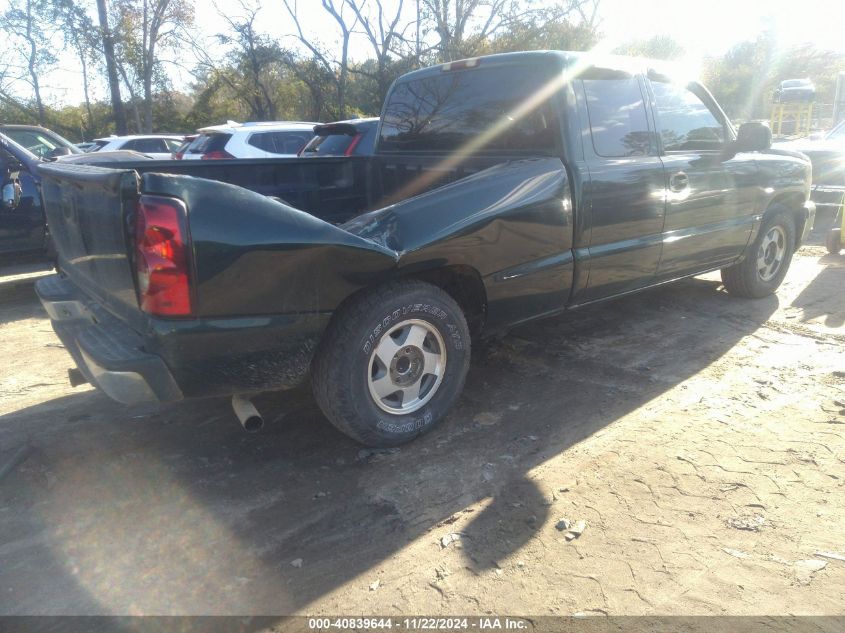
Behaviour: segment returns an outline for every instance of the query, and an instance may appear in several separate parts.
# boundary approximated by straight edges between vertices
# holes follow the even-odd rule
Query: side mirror
[[[740,126],[735,143],[735,148],[737,152],[750,151],[762,151],[770,149],[772,144],[772,133],[770,128],[764,123],[755,121],[751,121]]]
[[[12,182],[5,184],[2,188],[2,197],[3,207],[11,211],[17,207],[19,203],[21,195],[21,186],[16,182]]]

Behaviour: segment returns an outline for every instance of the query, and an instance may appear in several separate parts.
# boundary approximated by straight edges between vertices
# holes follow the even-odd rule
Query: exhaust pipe
[[[263,418],[249,399],[241,395],[234,395],[232,398],[232,407],[242,426],[248,433],[255,433],[259,431],[263,428],[264,422]]]

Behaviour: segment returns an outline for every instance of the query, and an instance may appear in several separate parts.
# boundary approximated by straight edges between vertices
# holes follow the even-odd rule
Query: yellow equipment
[[[836,217],[834,220],[834,225],[828,233],[826,240],[826,246],[828,251],[832,254],[837,255],[842,248],[842,236],[845,235],[845,195],[842,200]]]
[[[805,136],[810,134],[813,108],[813,102],[781,102],[773,104],[770,125],[774,136],[782,136],[782,129],[784,120],[792,119],[795,121],[794,134],[800,136]]]

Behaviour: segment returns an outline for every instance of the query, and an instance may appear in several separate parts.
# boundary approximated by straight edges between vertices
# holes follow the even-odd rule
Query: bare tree
[[[8,64],[4,64],[0,69],[0,104],[7,106],[19,112],[24,116],[29,117],[33,116],[32,111],[19,101],[15,95],[14,84],[16,80],[13,70]]]
[[[235,61],[243,70],[247,91],[244,97],[249,104],[255,118],[265,120],[277,119],[277,107],[265,78],[268,67],[281,60],[281,52],[278,45],[256,31],[255,24],[261,6],[250,6],[241,1],[244,16],[240,18],[232,18],[221,12],[221,16],[227,21],[235,37],[231,38],[224,35],[217,35],[222,44],[236,44],[238,48]]]
[[[376,64],[375,73],[370,73],[360,68],[355,71],[370,76],[376,83],[379,101],[383,100],[393,79],[393,74],[390,70],[390,62],[396,57],[414,56],[417,60],[420,53],[420,43],[416,41],[414,47],[409,47],[405,34],[414,22],[409,22],[400,26],[403,14],[404,0],[397,0],[394,11],[386,13],[383,0],[344,0],[352,9],[373,52]],[[414,25],[419,29],[419,23]]]
[[[479,45],[516,27],[541,20],[562,21],[573,15],[578,15],[580,23],[594,31],[597,21],[599,0],[563,0],[551,6],[538,5],[530,0],[420,0],[422,7],[421,19],[428,23],[438,39],[436,47],[441,62],[476,54]]]
[[[0,17],[0,29],[11,37],[16,52],[20,60],[20,73],[17,78],[31,87],[36,107],[38,123],[42,125],[46,124],[46,114],[41,92],[41,74],[57,60],[49,45],[49,32],[53,28],[47,17],[47,8],[42,0],[24,0],[20,2],[12,2],[7,10]]]
[[[193,23],[193,4],[188,0],[116,0],[115,4],[118,13],[117,30],[118,60],[120,66],[118,70],[134,99],[138,89],[132,84],[139,84],[142,95],[141,104],[143,120],[139,128],[146,132],[152,132],[153,84],[160,66],[159,49],[178,44],[178,35]]]
[[[275,41],[257,31],[256,24],[262,6],[258,3],[252,3],[242,0],[240,4],[243,14],[233,17],[227,12],[218,10],[219,16],[227,22],[229,29],[227,33],[218,33],[214,38],[221,44],[231,47],[224,57],[226,64],[221,64],[219,56],[211,54],[204,42],[189,38],[197,60],[198,79],[227,87],[235,97],[246,104],[253,120],[269,120],[278,118],[278,103],[274,93],[273,78],[286,60],[286,54]]]
[[[336,87],[339,118],[346,118],[346,92],[349,70],[348,56],[350,39],[357,22],[357,15],[350,23],[344,13],[344,9],[347,5],[345,0],[320,0],[323,8],[333,19],[338,25],[341,35],[341,52],[340,59],[334,58],[320,48],[318,44],[305,34],[298,13],[298,0],[282,0],[296,28],[296,38],[312,53],[314,60],[333,76]]]
[[[93,128],[94,120],[90,95],[90,65],[93,54],[99,47],[93,22],[85,10],[73,0],[50,0],[52,5],[52,15],[56,26],[61,30],[65,46],[71,48],[79,59],[83,83],[83,90],[89,131]]]
[[[113,36],[109,23],[109,14],[106,0],[97,0],[98,16],[103,53],[105,60],[113,114],[115,119],[116,133],[121,136],[127,134],[127,124],[121,96]]]

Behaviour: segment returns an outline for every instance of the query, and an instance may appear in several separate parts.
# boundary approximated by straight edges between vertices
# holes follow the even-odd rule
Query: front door
[[[663,249],[657,276],[658,281],[669,279],[716,267],[735,259],[743,252],[751,234],[757,191],[757,167],[753,156],[742,153],[732,156],[724,150],[731,138],[723,114],[705,91],[695,84],[674,83],[667,79],[650,73],[649,81],[652,92],[656,123],[660,138],[667,186],[667,200],[663,239]]]

